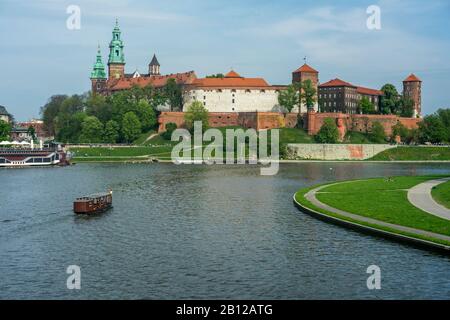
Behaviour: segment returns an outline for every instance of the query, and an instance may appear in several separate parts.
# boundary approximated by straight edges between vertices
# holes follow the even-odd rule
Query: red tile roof
[[[418,77],[413,74],[411,74],[402,82],[422,82]]]
[[[299,68],[298,69],[294,71],[294,73],[305,72],[314,73],[318,73],[318,71],[309,66],[310,65],[305,64]]]
[[[108,79],[107,84],[108,89],[113,91],[118,90],[130,89],[133,85],[137,85],[141,87],[144,87],[148,85],[152,85],[154,87],[163,87],[167,83],[168,79],[175,79],[178,84],[190,84],[197,78],[193,70],[189,72],[181,73],[159,76],[145,76],[133,78]]]
[[[232,70],[226,74],[225,77],[228,78],[239,78],[241,77],[238,73],[233,70]]]
[[[319,87],[351,87],[356,88],[356,86],[352,85],[352,84],[336,78],[337,79],[334,79],[319,85]]]
[[[204,88],[272,88],[263,78],[246,78],[241,76],[234,71],[230,71],[230,72],[226,74],[224,78],[199,78],[193,81],[192,86]]]
[[[357,92],[361,94],[370,95],[375,95],[382,96],[384,94],[383,92],[379,90],[373,89],[362,87],[357,87]]]

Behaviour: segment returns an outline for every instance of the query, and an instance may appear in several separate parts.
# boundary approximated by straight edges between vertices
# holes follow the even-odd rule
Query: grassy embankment
[[[433,197],[435,201],[446,207],[450,209],[450,181],[448,181],[437,186],[432,189],[432,197]]]
[[[102,147],[80,148],[72,148],[69,150],[75,153],[74,162],[127,162],[148,161],[154,158],[161,160],[170,160],[171,156],[171,151],[176,142],[166,140],[159,135],[151,137],[156,132],[149,132],[140,136],[130,147]],[[280,147],[289,143],[313,143],[312,137],[308,136],[306,132],[302,130],[289,128],[280,129]],[[224,137],[224,142],[226,145],[226,129],[239,129],[239,127],[224,127],[219,129],[222,133]],[[205,141],[203,148],[210,143]],[[270,131],[268,134],[270,144]],[[248,147],[246,147],[246,153],[248,153]],[[193,151],[190,152],[193,156]]]
[[[375,161],[450,161],[450,147],[425,147],[402,146],[384,151],[368,160]]]
[[[381,221],[444,235],[450,236],[450,221],[429,214],[413,206],[407,199],[407,189],[408,189],[424,181],[437,178],[437,176],[419,176],[417,177],[397,177],[390,179],[383,178],[355,181],[349,181],[332,185],[321,190],[316,194],[316,198],[320,201],[330,206],[347,212]],[[296,200],[303,205],[321,213],[344,220],[379,229],[446,245],[450,245],[450,242],[440,239],[436,239],[426,236],[418,234],[412,234],[387,227],[349,218],[317,207],[307,200],[304,196],[307,192],[315,187],[299,190],[295,196]]]

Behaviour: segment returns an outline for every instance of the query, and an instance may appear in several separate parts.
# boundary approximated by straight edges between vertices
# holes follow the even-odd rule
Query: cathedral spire
[[[110,52],[108,60],[109,72],[109,78],[119,78],[124,76],[124,69],[125,61],[123,49],[124,47],[123,41],[121,39],[121,31],[119,27],[118,21],[116,18],[116,23],[114,28],[112,32],[112,39],[109,45]]]
[[[152,75],[160,75],[160,65],[157,58],[156,59],[156,55],[154,54],[152,59],[149,65],[149,74]]]
[[[90,78],[93,79],[106,79],[105,67],[103,63],[101,54],[100,45],[98,45],[96,60],[96,61],[93,67]]]

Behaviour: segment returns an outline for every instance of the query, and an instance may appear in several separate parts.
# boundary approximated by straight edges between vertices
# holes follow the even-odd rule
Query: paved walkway
[[[305,198],[317,207],[340,215],[345,217],[350,218],[355,220],[373,224],[390,228],[404,232],[430,237],[447,241],[450,241],[450,237],[444,235],[431,232],[403,226],[389,223],[382,221],[347,212],[330,206],[323,203],[319,201],[316,197],[316,193],[322,189],[330,186],[333,184],[328,184],[311,190],[305,194]]]
[[[431,192],[433,187],[448,181],[450,178],[441,178],[443,179],[430,180],[417,185],[412,188],[408,190],[408,200],[416,207],[426,212],[444,219],[450,220],[450,210],[436,202],[432,197]]]

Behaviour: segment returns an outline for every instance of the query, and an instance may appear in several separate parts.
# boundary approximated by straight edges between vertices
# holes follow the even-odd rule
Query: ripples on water
[[[83,164],[66,168],[0,169],[0,298],[57,298],[74,299],[125,298],[130,299],[153,298],[172,299],[176,298],[291,299],[330,298],[450,298],[450,258],[375,237],[365,235],[322,222],[301,213],[292,205],[292,194],[301,187],[327,181],[365,177],[436,173],[449,173],[449,165],[324,163],[283,164],[278,175],[271,177],[260,176],[258,167],[251,166],[177,166],[169,164]],[[77,196],[105,190],[110,187],[114,190],[114,208],[104,214],[87,217],[73,215],[72,202]],[[374,263],[382,269],[382,290],[374,292],[366,288],[366,268]],[[66,290],[66,267],[73,264],[81,266],[82,290]]]

